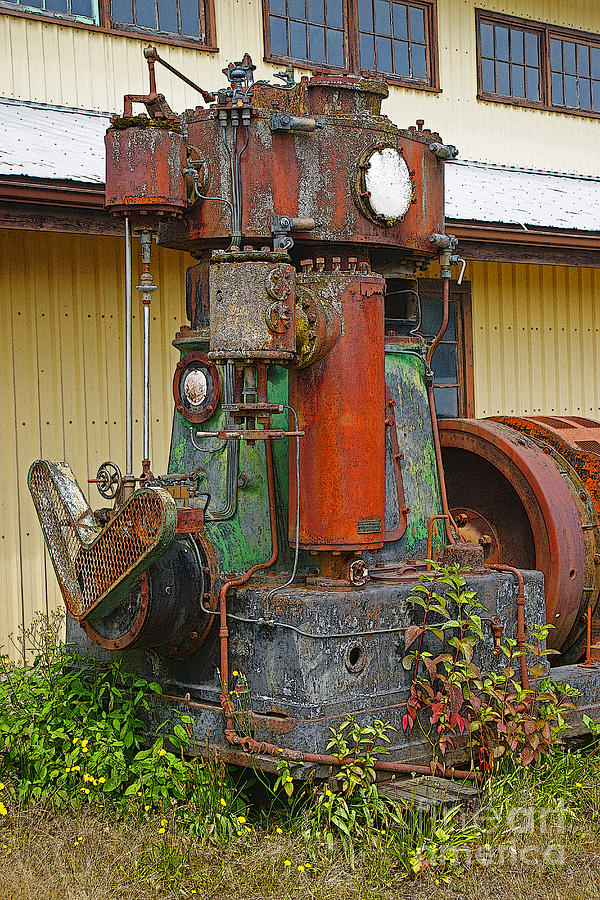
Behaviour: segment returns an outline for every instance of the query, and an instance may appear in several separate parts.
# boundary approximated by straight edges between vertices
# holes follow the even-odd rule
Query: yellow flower
[[[0,790],[4,790],[5,785],[1,782],[0,783]]]
[[[308,869],[312,868],[312,865],[310,863],[306,863],[305,866]]]
[[[74,745],[77,744],[78,740],[79,740],[78,737],[74,737],[72,741],[72,742]]]
[[[289,860],[285,860],[284,865],[287,869],[288,868],[291,866],[291,861]]]
[[[323,804],[325,808],[329,808],[330,805],[329,802],[324,802],[324,804]]]
[[[80,767],[79,765],[75,765],[72,770],[75,771],[80,771]]]
[[[245,829],[246,833],[251,833],[251,830],[247,825]]]
[[[86,794],[88,794],[90,793],[90,789],[86,787],[82,787],[80,790]]]
[[[163,748],[162,748],[158,751],[158,755],[161,756],[167,755],[166,754],[166,750]]]
[[[1,814],[3,816],[7,814],[7,809],[4,804],[0,802],[0,816]]]
[[[167,820],[163,818],[160,823],[162,827],[166,827],[168,825],[168,821]]]
[[[287,776],[286,778],[286,782],[288,783],[292,783],[293,782],[293,778],[291,776]]]
[[[225,799],[221,797],[220,800],[221,805],[224,807],[227,805]]]
[[[281,834],[283,833],[281,828],[279,827],[276,828],[276,832],[277,834]]]
[[[240,836],[242,835],[242,831],[241,830],[237,830],[237,835]]]
[[[232,674],[234,677],[238,677],[239,676],[239,672],[237,671],[233,671]]]
[[[327,789],[325,792],[325,794],[327,797],[331,797],[332,795],[332,794],[331,790]]]
[[[244,816],[238,816],[237,819],[240,824],[245,824],[247,820],[246,819]]]
[[[85,753],[83,754],[89,753],[89,749],[87,746],[83,746],[82,744],[81,749],[82,753]]]
[[[142,796],[142,792],[140,791],[138,791],[136,795],[139,797],[140,796]]]
[[[144,811],[148,811],[150,810],[150,806],[149,805],[145,805],[144,807]]]
[[[298,867],[297,868],[299,872],[303,872],[305,868],[303,865],[298,865]]]
[[[101,777],[98,779],[98,783],[100,784],[104,784],[106,781],[105,777]]]
[[[582,788],[584,784],[577,782],[575,786],[578,788]]]
[[[165,833],[165,829],[166,828],[162,827],[160,829],[159,827],[158,833],[161,834]]]

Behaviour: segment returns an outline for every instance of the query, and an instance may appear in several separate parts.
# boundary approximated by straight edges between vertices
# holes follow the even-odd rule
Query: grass
[[[242,900],[379,900],[383,898],[430,898],[467,897],[471,900],[534,900],[600,898],[600,760],[588,751],[558,749],[542,765],[527,769],[520,767],[495,777],[485,790],[483,810],[475,819],[481,833],[473,839],[473,822],[461,822],[459,816],[441,825],[432,825],[416,838],[422,842],[413,857],[417,871],[408,871],[394,841],[381,834],[379,844],[356,852],[353,866],[338,845],[325,850],[304,831],[302,813],[286,820],[284,807],[266,812],[264,807],[251,807],[242,835],[216,845],[160,818],[118,817],[108,807],[90,806],[77,811],[53,811],[51,804],[11,806],[0,822],[0,899],[7,900],[140,900],[144,898],[238,898]],[[462,847],[455,864],[447,860],[448,847]]]

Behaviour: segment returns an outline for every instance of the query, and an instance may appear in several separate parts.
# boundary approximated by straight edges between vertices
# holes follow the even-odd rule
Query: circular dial
[[[392,147],[377,147],[364,155],[359,165],[359,195],[363,208],[369,217],[379,225],[390,227],[403,219],[410,208],[414,196],[415,186],[405,159],[397,149]]]
[[[190,423],[199,423],[208,420],[213,414],[219,403],[221,390],[219,372],[216,366],[204,352],[196,351],[187,354],[181,359],[176,369],[173,384],[175,406],[182,416]]]

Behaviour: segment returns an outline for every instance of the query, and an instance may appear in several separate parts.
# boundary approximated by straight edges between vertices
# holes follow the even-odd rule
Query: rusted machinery
[[[126,219],[127,250],[126,333],[126,472],[107,461],[92,480],[112,506],[92,511],[66,463],[36,461],[30,470],[30,487],[70,617],[69,636],[89,654],[124,653],[128,665],[163,682],[167,706],[182,705],[193,717],[198,745],[207,739],[226,758],[241,763],[258,752],[265,766],[282,745],[309,762],[320,762],[331,723],[352,711],[364,721],[381,717],[399,726],[392,757],[399,769],[427,761],[427,750],[400,728],[411,677],[402,667],[404,631],[413,616],[405,601],[430,556],[469,564],[469,582],[487,608],[485,637],[476,651],[483,667],[496,667],[494,621],[523,641],[524,622],[552,621],[562,664],[584,656],[586,611],[595,607],[599,593],[598,474],[597,434],[581,420],[436,421],[431,363],[446,326],[451,269],[461,264],[454,237],[445,233],[443,207],[444,162],[458,152],[421,123],[400,130],[379,111],[388,89],[383,82],[358,77],[318,75],[295,82],[289,70],[278,85],[255,81],[249,56],[225,69],[228,84],[214,94],[199,89],[206,104],[176,116],[155,88],[154,69],[161,58],[149,47],[150,93],[125,97],[125,111],[107,130],[106,206]],[[150,307],[155,289],[151,271],[152,242],[192,253],[185,289],[189,323],[175,335],[174,414],[168,473],[153,473],[149,446]],[[140,238],[143,267],[138,287],[144,312],[144,442],[140,475],[132,469],[131,234]],[[422,334],[417,275],[435,259],[441,265],[439,334],[428,344]],[[251,730],[242,734],[231,692],[233,670],[245,673],[252,706]],[[576,681],[577,671],[564,664],[554,675]],[[518,566],[523,574],[493,570],[484,563]],[[133,116],[132,103],[143,103],[147,113]],[[441,463],[444,448],[448,502]]]

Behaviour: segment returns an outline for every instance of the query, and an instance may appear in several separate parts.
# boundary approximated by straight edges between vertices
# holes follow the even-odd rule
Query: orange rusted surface
[[[382,546],[384,535],[385,481],[384,281],[380,276],[325,273],[304,276],[304,289],[329,300],[341,320],[341,336],[329,353],[319,361],[303,369],[290,371],[290,405],[298,411],[300,429],[305,432],[300,449],[300,547],[312,550],[357,550]],[[296,505],[295,451],[290,451],[290,499],[289,522],[291,544],[295,541]]]

